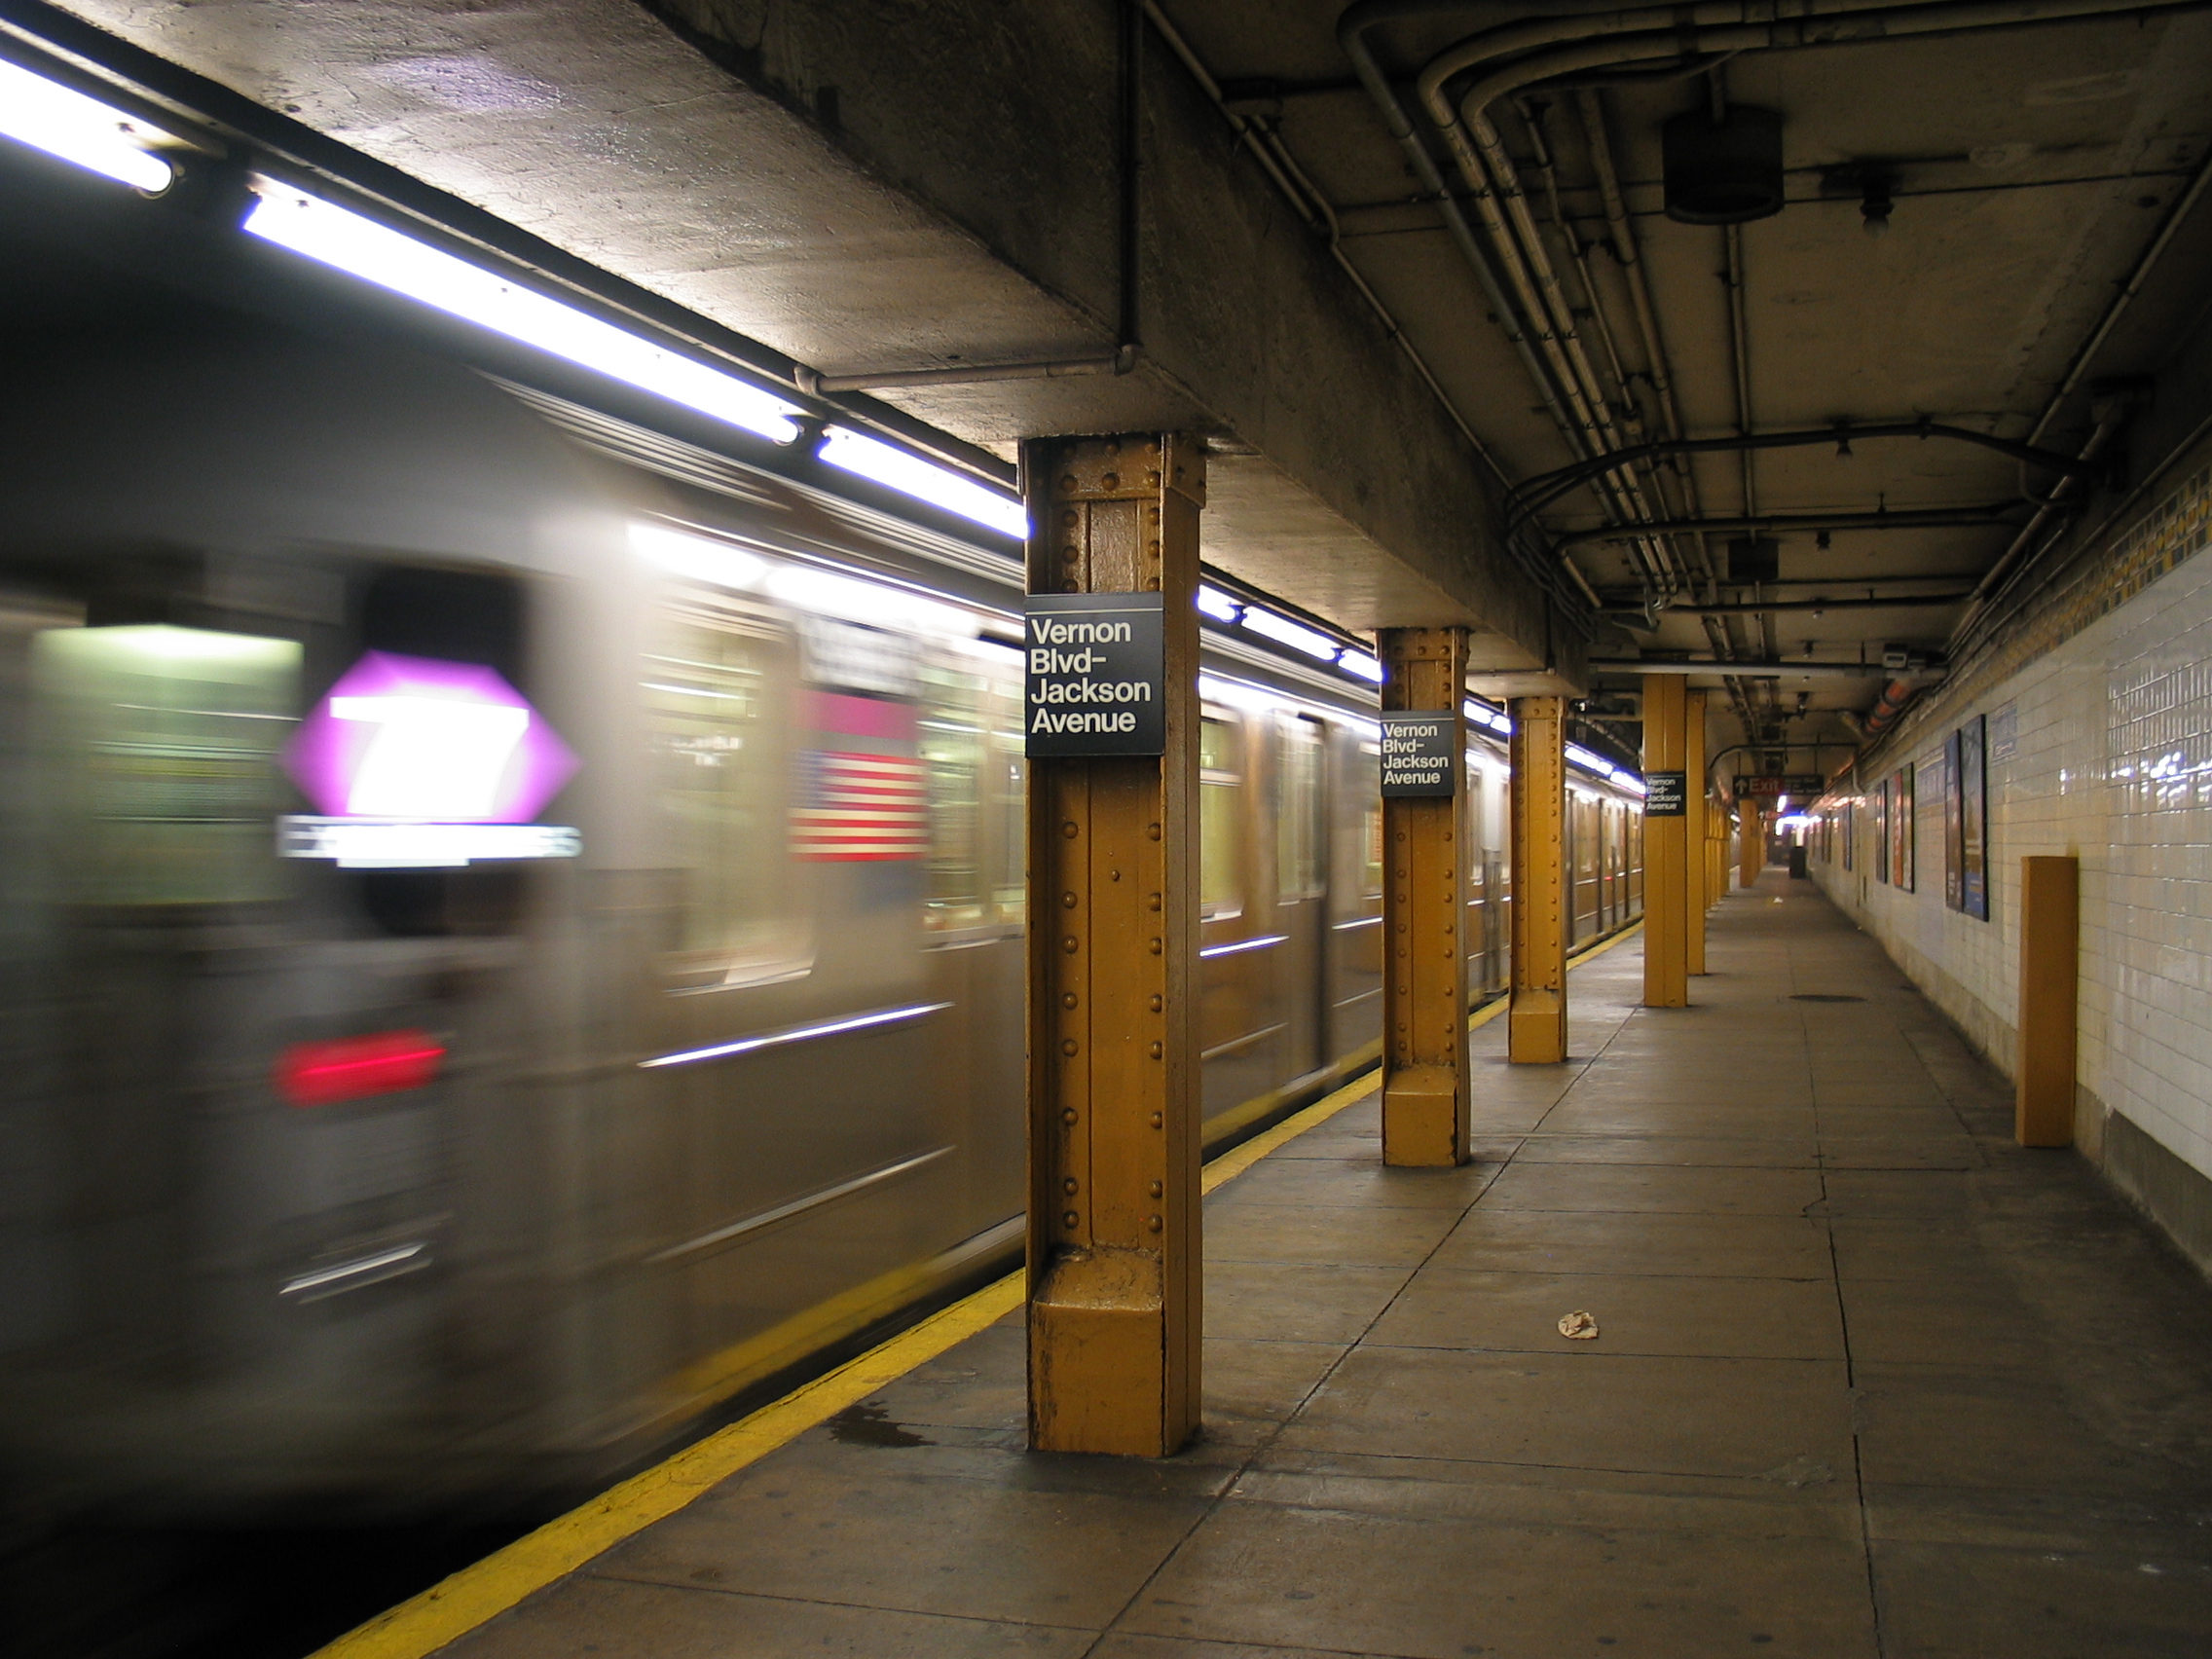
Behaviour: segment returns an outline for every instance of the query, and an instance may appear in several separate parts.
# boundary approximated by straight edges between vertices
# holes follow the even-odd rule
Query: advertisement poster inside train
[[[1961,805],[1962,900],[1960,907],[1970,916],[1985,921],[1989,918],[1988,888],[1986,877],[1986,780],[1984,721],[1977,716],[1960,729],[1960,779],[1958,793]]]
[[[1890,880],[1899,890],[1909,893],[1915,890],[1916,813],[1915,808],[1915,767],[1908,762],[1895,774],[1889,786],[1891,812],[1889,858],[1891,866]]]

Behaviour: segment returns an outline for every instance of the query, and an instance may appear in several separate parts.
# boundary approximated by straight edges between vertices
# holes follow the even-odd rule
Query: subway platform
[[[1576,968],[1570,1062],[1509,1069],[1500,1020],[1476,1031],[1477,1161],[1456,1172],[1380,1168],[1376,1100],[1358,1097],[1219,1185],[1208,1200],[1204,1437],[1165,1462],[1029,1455],[1025,1450],[1019,1309],[865,1394],[639,1528],[604,1515],[565,1573],[560,1550],[523,1551],[482,1583],[349,1638],[341,1650],[475,1659],[815,1654],[1255,1659],[1260,1655],[2006,1655],[2008,1659],[2212,1653],[2212,1292],[2069,1155],[2012,1146],[2009,1090],[1812,886],[1772,871],[1712,914],[1710,967],[1688,1011],[1644,1012],[1634,938]],[[510,1605],[450,1641],[457,1607]],[[1563,1316],[1591,1314],[1595,1338],[1564,1338]]]

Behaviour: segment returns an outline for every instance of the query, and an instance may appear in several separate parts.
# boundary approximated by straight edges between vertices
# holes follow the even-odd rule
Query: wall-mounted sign
[[[1032,757],[1161,756],[1165,750],[1163,601],[1159,593],[1034,594],[1025,600],[1025,753]]]
[[[1827,787],[1825,779],[1817,774],[1768,774],[1764,775],[1737,775],[1734,780],[1734,797],[1741,799],[1751,796],[1788,795],[1815,797],[1825,793]]]
[[[1458,718],[1453,710],[1438,711],[1387,711],[1381,713],[1381,794],[1386,798],[1449,797],[1456,793],[1460,746]]]
[[[1687,772],[1679,770],[1668,771],[1652,770],[1645,773],[1646,791],[1643,811],[1646,817],[1686,817]]]

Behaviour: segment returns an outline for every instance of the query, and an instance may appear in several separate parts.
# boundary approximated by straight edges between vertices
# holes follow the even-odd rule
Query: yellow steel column
[[[1686,855],[1685,930],[1685,972],[1693,977],[1706,974],[1706,910],[1713,901],[1710,878],[1711,859],[1708,843],[1708,805],[1706,783],[1706,722],[1707,691],[1692,690],[1685,692],[1683,723],[1683,768],[1686,774],[1684,832]]]
[[[1741,885],[1747,889],[1753,885],[1764,866],[1764,817],[1751,797],[1743,797],[1738,804],[1740,833],[1739,856],[1739,876]]]
[[[2041,856],[2022,859],[2018,1013],[2019,1052],[2016,1085],[2015,1136],[2021,1146],[2063,1147],[2073,1142],[2076,1088],[2078,979],[2078,862],[2074,857]]]
[[[1684,764],[1686,676],[1656,675],[1644,677],[1642,698],[1643,759],[1647,788],[1644,850],[1645,865],[1644,1006],[1677,1008],[1687,1006],[1687,922],[1689,876],[1684,797],[1690,793]]]
[[[1022,471],[1032,525],[1027,575],[1031,593],[1162,593],[1164,613],[1166,745],[1161,756],[1032,759],[1028,777],[1029,1444],[1041,1450],[1161,1456],[1180,1449],[1199,1423],[1200,1334],[1198,1128],[1193,986],[1197,921],[1197,576],[1205,465],[1198,444],[1184,435],[1033,440],[1023,445]]]
[[[1554,1063],[1566,1060],[1567,1036],[1567,873],[1564,867],[1566,699],[1555,695],[1515,698],[1510,707],[1513,728],[1510,740],[1510,855],[1514,885],[1511,930],[1508,1056],[1512,1063]]]
[[[1451,1166],[1470,1158],[1470,1088],[1466,1023],[1463,844],[1456,832],[1460,804],[1455,797],[1384,798],[1384,981],[1382,1087],[1383,1161],[1395,1165]],[[1469,655],[1465,628],[1382,629],[1377,639],[1384,675],[1381,700],[1384,710],[1450,711],[1453,752],[1464,776],[1464,684]]]

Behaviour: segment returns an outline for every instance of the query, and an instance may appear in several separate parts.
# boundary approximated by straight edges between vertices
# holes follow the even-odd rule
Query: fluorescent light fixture
[[[964,517],[1009,536],[1021,537],[1028,534],[1028,519],[1020,501],[912,454],[845,427],[831,425],[819,455],[823,461]]]
[[[1241,617],[1241,627],[1324,662],[1334,662],[1340,647],[1338,642],[1321,633],[1256,607],[1246,607]]]
[[[675,574],[713,585],[742,591],[757,588],[770,569],[767,561],[748,550],[712,537],[662,524],[634,521],[628,529],[632,552]]]
[[[139,121],[96,99],[0,59],[0,134],[143,191],[156,194],[167,188],[175,175],[171,164],[147,148],[173,139],[173,135]]]
[[[1512,730],[1512,722],[1503,713],[1472,699],[1463,702],[1463,712],[1466,719],[1502,735],[1509,735]]]
[[[280,858],[328,860],[345,868],[428,868],[464,866],[479,860],[498,861],[576,857],[581,853],[580,836],[574,828],[541,825],[457,823],[285,816],[277,820],[277,850]]]
[[[1197,607],[1202,613],[1226,624],[1235,624],[1242,608],[1237,601],[1217,589],[1202,584],[1198,588]]]
[[[1646,794],[1646,786],[1641,779],[1623,772],[1615,773],[1613,780],[1616,786],[1631,793],[1641,796]]]
[[[1378,659],[1370,653],[1346,646],[1339,652],[1336,665],[1346,674],[1375,684],[1381,684],[1382,678],[1382,669]]]
[[[779,443],[796,439],[795,406],[734,375],[664,348],[586,312],[342,206],[266,178],[254,180],[260,200],[243,223],[247,233],[498,333]]]
[[[1567,743],[1563,746],[1566,757],[1571,763],[1604,778],[1609,779],[1614,776],[1615,768],[1597,755],[1575,744]]]

